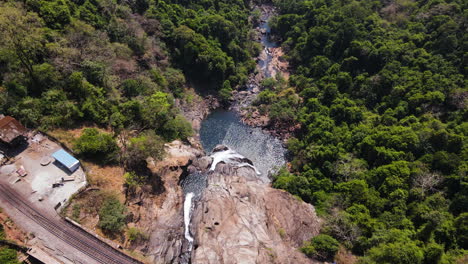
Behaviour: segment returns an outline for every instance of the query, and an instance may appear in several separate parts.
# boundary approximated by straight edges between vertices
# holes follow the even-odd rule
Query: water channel
[[[229,160],[229,154],[233,157],[243,156],[252,161],[260,180],[266,183],[271,181],[270,175],[284,165],[286,161],[285,157],[286,151],[279,139],[265,132],[260,128],[253,128],[242,123],[236,112],[222,109],[214,110],[202,123],[200,131],[200,139],[205,152],[215,158]],[[196,172],[187,176],[182,185],[185,194],[184,211],[185,237],[189,244],[188,255],[192,249],[193,239],[190,233],[190,220],[192,211],[195,203],[201,195],[206,185],[207,174]],[[272,58],[271,53],[269,49],[278,45],[269,39],[270,28],[268,25],[268,19],[272,12],[262,12],[261,22],[259,26],[263,33],[260,40],[263,47],[263,54],[259,56],[257,69],[262,72],[264,77],[272,77],[268,70],[268,66]],[[212,153],[213,148],[219,144],[226,145],[229,149],[224,153]],[[245,86],[251,89],[254,84],[250,83]]]

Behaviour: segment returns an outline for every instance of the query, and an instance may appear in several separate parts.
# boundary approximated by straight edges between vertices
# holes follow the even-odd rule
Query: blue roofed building
[[[59,150],[52,154],[52,157],[58,162],[65,167],[71,172],[72,172],[76,171],[79,167],[80,165],[79,161],[64,150],[62,149]]]

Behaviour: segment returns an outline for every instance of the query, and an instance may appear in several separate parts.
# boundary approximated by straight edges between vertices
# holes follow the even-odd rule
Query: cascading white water
[[[262,173],[258,175],[259,179],[265,182],[270,182],[269,174],[276,172],[281,167],[285,165],[285,157],[286,151],[280,140],[264,132],[259,128],[250,127],[242,123],[237,115],[231,111],[217,110],[208,116],[201,125],[200,136],[203,146],[207,152],[211,152],[217,144],[221,144],[226,146],[230,149],[252,161],[255,166],[257,171]],[[227,152],[222,154],[213,153],[213,155],[221,155],[212,157],[222,160],[229,153]],[[214,160],[211,168],[214,169],[218,161]]]
[[[191,251],[193,242],[193,238],[190,233],[190,225],[192,206],[192,199],[194,195],[195,194],[191,192],[186,194],[184,204],[184,219],[185,231],[184,235],[187,240],[188,242],[189,240],[189,251]]]
[[[222,142],[225,145],[233,149],[238,153],[246,157],[253,162],[258,170],[262,173],[262,179],[268,182],[268,174],[274,172],[286,163],[285,160],[285,150],[280,140],[270,135],[265,133],[259,128],[252,128],[242,124],[231,124],[226,133]]]
[[[215,170],[217,164],[220,162],[228,163],[238,167],[250,167],[254,169],[257,175],[261,175],[261,174],[257,169],[256,167],[249,163],[245,162],[239,162],[239,160],[241,160],[245,158],[245,157],[232,150],[228,148],[228,149],[222,151],[218,151],[212,154],[213,161],[211,165],[210,170]]]

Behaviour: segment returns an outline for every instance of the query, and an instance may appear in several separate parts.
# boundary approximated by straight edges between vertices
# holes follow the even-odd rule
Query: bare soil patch
[[[3,226],[5,235],[8,240],[16,242],[17,244],[24,245],[28,237],[26,233],[18,227],[8,215],[4,212],[2,208],[0,208],[0,222]]]

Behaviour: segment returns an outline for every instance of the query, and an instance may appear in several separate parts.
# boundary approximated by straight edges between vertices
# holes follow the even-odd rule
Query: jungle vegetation
[[[291,170],[282,169],[275,178],[274,186],[288,191],[313,205],[326,220],[322,232],[324,236],[307,243],[303,250],[309,256],[331,260],[336,249],[336,241],[360,257],[360,263],[461,263],[467,260],[468,200],[468,180],[466,175],[468,167],[468,94],[467,83],[468,39],[467,28],[468,22],[467,1],[457,0],[411,1],[293,0],[275,1],[280,13],[271,20],[272,30],[284,49],[292,67],[292,75],[287,82],[279,76],[262,82],[263,90],[255,103],[270,115],[273,121],[281,125],[300,125],[297,135],[288,141],[288,148],[294,157],[291,163]]]
[[[102,164],[121,162],[137,179],[147,163],[134,161],[152,150],[145,148],[150,144],[162,148],[164,142],[179,139],[183,140],[192,135],[192,128],[175,105],[175,100],[186,100],[184,91],[189,84],[196,87],[198,92],[220,94],[225,99],[229,99],[232,89],[246,82],[248,73],[254,69],[255,63],[252,58],[259,52],[259,45],[251,40],[252,25],[249,19],[250,12],[249,1],[141,0],[123,2],[110,0],[28,0],[24,1],[0,1],[0,102],[0,112],[15,117],[27,127],[47,131],[57,128],[96,127],[84,130],[72,149],[83,158]],[[164,156],[161,148],[152,154],[156,160]]]
[[[93,124],[116,131],[133,128],[141,130],[152,129],[167,140],[185,137],[192,133],[174,105],[174,98],[184,97],[183,91],[187,82],[200,84],[198,89],[216,91],[224,89],[224,93],[245,82],[248,74],[256,66],[252,58],[259,50],[258,44],[250,40],[251,24],[248,19],[250,11],[247,1],[183,1],[171,0],[161,1],[143,0],[120,3],[109,0],[74,1],[58,0],[30,0],[26,1],[0,1],[0,31],[2,35],[0,42],[0,82],[1,88],[0,109],[3,113],[15,116],[28,127],[46,129],[60,127],[70,127],[85,123]]]
[[[288,81],[279,76],[262,81],[262,91],[254,104],[271,117],[275,126],[297,126],[296,136],[287,142],[293,158],[290,170],[282,169],[275,178],[274,186],[288,191],[313,205],[326,220],[321,235],[305,243],[302,250],[307,256],[330,261],[340,246],[350,250],[364,263],[398,263],[407,264],[454,263],[466,261],[468,246],[468,188],[467,105],[468,15],[467,0],[313,0],[273,0],[279,14],[271,20],[272,32],[281,44],[292,67],[292,74]],[[174,102],[175,98],[184,100],[186,83],[195,84],[200,93],[217,93],[224,99],[229,99],[231,90],[242,85],[255,67],[254,57],[261,47],[252,40],[251,12],[248,0],[133,0],[124,2],[108,0],[40,0],[10,1],[0,0],[0,112],[15,117],[28,127],[41,129],[72,128],[84,125],[98,127],[86,129],[73,149],[85,158],[108,163],[120,161],[127,169],[126,180],[130,186],[143,183],[146,165],[142,160],[150,153],[156,160],[165,156],[161,151],[164,141],[187,138],[192,133],[190,125],[181,115]],[[109,201],[101,212],[105,219],[99,224],[108,231],[120,230],[124,212],[118,201]],[[10,258],[14,252],[1,250],[4,258]]]
[[[0,0],[0,113],[13,116],[28,128],[49,132],[58,129],[67,131],[80,127],[79,138],[71,140],[69,146],[80,159],[101,165],[119,165],[125,168],[125,184],[130,188],[151,183],[153,192],[162,192],[162,182],[147,168],[147,157],[158,161],[164,157],[164,143],[176,139],[184,140],[193,135],[191,124],[182,116],[176,101],[189,104],[193,93],[185,93],[192,86],[198,93],[219,95],[224,101],[230,98],[232,90],[246,82],[248,74],[256,67],[253,59],[260,50],[259,44],[252,40],[252,24],[249,18],[251,11],[249,1],[235,0],[137,0],[125,1],[103,0]],[[104,196],[104,202],[93,201],[100,218],[98,225],[108,235],[122,233],[126,224],[125,206],[117,198]],[[2,263],[15,263],[16,251],[0,247]],[[144,234],[136,230],[128,230],[128,235],[134,240],[144,239]],[[80,215],[80,205],[73,207],[74,218],[78,219]]]

